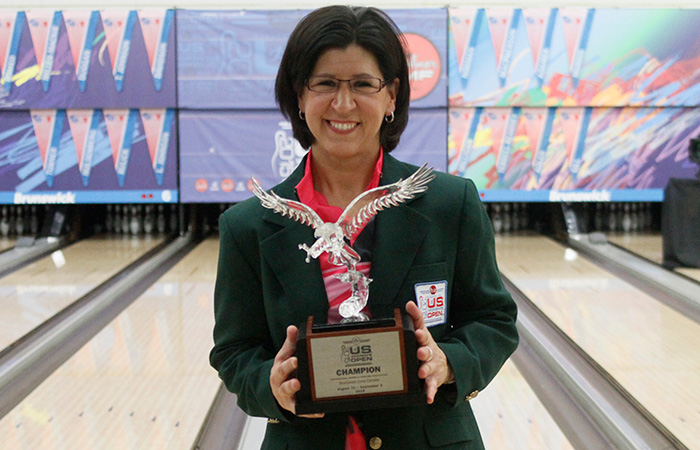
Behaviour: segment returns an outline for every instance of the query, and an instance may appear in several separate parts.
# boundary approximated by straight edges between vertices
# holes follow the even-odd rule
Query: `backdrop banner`
[[[79,203],[164,203],[178,202],[176,146],[176,125],[174,109],[125,109],[0,111],[0,203],[18,204]]]
[[[232,10],[214,11],[178,10],[177,18],[178,40],[178,94],[180,107],[196,109],[277,109],[274,97],[274,84],[279,65],[289,36],[298,22],[311,11],[291,10],[240,11]],[[411,55],[409,59],[413,108],[447,106],[447,9],[386,10],[405,34]]]
[[[104,108],[172,108],[176,106],[174,9],[86,11],[69,11],[38,9],[27,11],[0,10],[0,109],[27,110],[31,109]]]
[[[180,181],[181,201],[188,203],[211,202],[236,202],[252,196],[249,184],[250,177],[254,176],[265,189],[269,189],[291,174],[306,153],[292,136],[291,124],[277,111],[179,111],[180,145]],[[446,137],[447,124],[443,111],[438,109],[411,110],[409,123],[398,147],[391,153],[400,159],[418,165],[426,163],[441,171],[446,171],[446,160],[444,150],[447,146]]]
[[[508,8],[504,7],[474,8],[450,8],[449,69],[449,100],[451,106],[595,106],[700,106],[700,72],[696,70],[700,62],[700,40],[692,38],[700,27],[700,9],[680,9]]]
[[[696,168],[688,159],[688,140],[700,133],[700,108],[487,108],[451,108],[448,171],[453,174],[473,179],[486,201],[659,201],[663,199],[663,191],[670,178],[693,178]]]

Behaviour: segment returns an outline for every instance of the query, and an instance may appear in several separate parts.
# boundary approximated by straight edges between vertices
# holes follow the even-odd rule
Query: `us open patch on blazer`
[[[414,286],[417,304],[423,315],[424,321],[427,327],[446,323],[446,301],[447,281],[437,281],[435,282],[419,283]]]

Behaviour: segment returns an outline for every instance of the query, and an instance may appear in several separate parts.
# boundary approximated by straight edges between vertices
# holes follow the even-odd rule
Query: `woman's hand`
[[[415,303],[411,301],[406,304],[406,310],[413,320],[418,348],[417,353],[418,360],[423,361],[418,372],[418,377],[425,380],[427,400],[428,404],[432,404],[439,387],[446,382],[454,379],[454,375],[445,355],[434,340],[424,323],[422,312]]]
[[[296,341],[298,333],[298,328],[292,325],[288,327],[285,342],[275,357],[272,369],[270,375],[270,384],[273,394],[280,406],[284,409],[296,415],[295,408],[296,404],[295,397],[296,392],[300,391],[301,383],[297,378],[289,378],[298,365],[298,359],[294,356],[296,348]],[[299,417],[314,418],[319,418],[324,416],[323,412],[315,414],[303,415]]]

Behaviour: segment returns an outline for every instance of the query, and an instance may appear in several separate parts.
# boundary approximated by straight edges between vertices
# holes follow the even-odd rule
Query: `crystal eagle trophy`
[[[351,296],[341,303],[339,311],[343,319],[337,324],[315,323],[312,315],[300,326],[296,349],[298,361],[297,377],[301,383],[301,389],[297,394],[296,413],[301,414],[348,411],[402,406],[426,402],[418,375],[417,347],[412,319],[397,308],[391,317],[370,318],[362,312],[368,302],[371,279],[356,269],[361,257],[349,244],[350,238],[382,210],[398,205],[427,190],[427,184],[434,178],[433,169],[424,164],[407,179],[365,191],[349,204],[335,223],[325,222],[310,208],[303,203],[279,197],[273,191],[265,192],[253,177],[253,192],[260,200],[262,206],[291,219],[314,228],[315,241],[311,246],[301,243],[298,247],[306,252],[306,263],[326,253],[330,263],[348,270],[335,276],[342,282],[351,284]]]

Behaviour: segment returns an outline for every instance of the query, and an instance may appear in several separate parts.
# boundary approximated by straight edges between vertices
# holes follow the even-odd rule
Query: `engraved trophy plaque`
[[[427,185],[433,178],[432,169],[424,165],[405,180],[368,190],[357,197],[350,203],[335,223],[325,222],[310,208],[303,203],[279,197],[273,191],[265,192],[256,180],[252,179],[253,191],[264,207],[313,228],[316,240],[310,247],[306,244],[299,244],[299,249],[306,251],[306,263],[326,253],[330,264],[345,267],[348,271],[335,275],[340,281],[351,284],[351,296],[341,303],[339,311],[343,319],[337,324],[316,323],[311,315],[304,324],[300,324],[296,350],[298,361],[297,375],[302,386],[297,395],[296,410],[298,414],[348,411],[403,406],[425,402],[422,383],[418,378],[417,347],[412,319],[407,314],[395,309],[392,317],[370,318],[362,312],[368,301],[371,279],[356,269],[361,257],[349,244],[349,239],[380,211],[407,201],[427,189]]]

